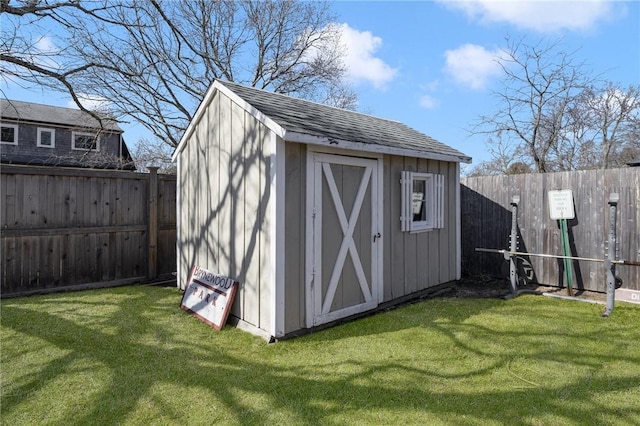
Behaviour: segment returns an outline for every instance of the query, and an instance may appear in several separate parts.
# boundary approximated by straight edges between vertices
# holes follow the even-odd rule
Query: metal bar
[[[543,292],[542,295],[544,296],[566,300],[570,300],[588,303],[604,305],[606,302],[595,300],[579,298],[574,296],[568,296],[551,293],[547,292]]]
[[[475,251],[480,252],[497,253],[511,255],[529,256],[547,258],[568,259],[572,260],[597,262],[604,263],[607,259],[590,258],[570,256],[566,256],[546,254],[527,253],[525,252],[512,251],[501,249],[496,249],[476,248]],[[636,266],[640,266],[640,262],[633,261],[617,260],[612,260],[610,263]]]

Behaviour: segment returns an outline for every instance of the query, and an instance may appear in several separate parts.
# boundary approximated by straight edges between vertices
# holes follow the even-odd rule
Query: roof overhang
[[[290,142],[313,145],[347,149],[363,152],[413,157],[441,161],[461,163],[471,163],[471,157],[437,153],[416,149],[393,147],[383,145],[357,142],[288,131],[273,120],[244,100],[223,84],[216,80],[209,88],[187,128],[172,156],[172,162],[176,161],[179,155],[184,149],[188,141],[211,101],[218,92],[222,93],[249,113],[286,142]]]
[[[471,163],[472,158],[465,156],[450,155],[414,149],[393,147],[383,145],[357,142],[317,136],[294,132],[286,131],[283,137],[285,141],[305,144],[347,149],[364,152],[421,158],[440,161],[462,163]]]

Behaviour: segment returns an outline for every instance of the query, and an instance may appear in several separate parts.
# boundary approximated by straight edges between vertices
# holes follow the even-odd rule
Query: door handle
[[[375,243],[377,239],[381,238],[381,234],[379,232],[373,236],[373,240]]]

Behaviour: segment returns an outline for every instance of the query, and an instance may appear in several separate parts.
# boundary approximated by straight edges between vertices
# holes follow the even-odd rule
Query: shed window
[[[92,150],[99,151],[99,143],[97,138],[95,134],[87,133],[83,133],[73,132],[72,149],[81,150],[85,150],[87,151]]]
[[[55,130],[47,128],[38,128],[37,139],[37,146],[40,147],[55,148]]]
[[[401,182],[402,190],[401,227],[402,231],[416,232],[442,228],[444,227],[444,175],[403,171]]]
[[[18,126],[13,124],[1,123],[0,128],[1,126],[1,136],[0,143],[18,145]]]

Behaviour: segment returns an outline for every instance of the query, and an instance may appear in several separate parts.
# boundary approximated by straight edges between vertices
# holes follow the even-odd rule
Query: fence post
[[[605,311],[602,316],[607,317],[612,313],[614,308],[615,294],[615,286],[616,282],[615,275],[615,264],[611,261],[615,260],[617,247],[616,246],[616,218],[617,204],[619,200],[619,193],[611,193],[609,201],[609,218],[610,224],[608,242],[608,256],[604,263],[607,280],[606,297],[607,302]]]
[[[158,229],[158,177],[157,175],[158,167],[148,167],[149,171],[149,184],[148,189],[149,205],[148,214],[149,212],[148,223],[148,265],[147,280],[154,280],[157,276],[157,251]]]

